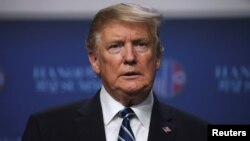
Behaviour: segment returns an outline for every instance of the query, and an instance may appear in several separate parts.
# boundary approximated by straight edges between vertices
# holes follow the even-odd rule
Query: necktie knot
[[[133,118],[134,116],[135,118],[135,114],[134,111],[130,108],[126,108],[124,109],[119,112],[119,116],[124,119],[128,119],[128,120]]]

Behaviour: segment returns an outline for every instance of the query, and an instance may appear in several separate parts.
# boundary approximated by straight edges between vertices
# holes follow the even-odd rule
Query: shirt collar
[[[152,91],[151,91],[148,97],[141,103],[137,105],[135,105],[131,107],[137,116],[139,120],[142,124],[144,126],[147,128],[149,128],[151,116],[153,104],[153,95]]]
[[[104,125],[107,126],[112,120],[120,110],[124,109],[124,106],[113,98],[108,93],[102,85],[102,87],[100,93],[100,97],[102,109],[103,111]],[[131,109],[134,111],[142,125],[146,127],[147,128],[149,128],[153,104],[153,95],[152,91],[151,91],[148,97],[141,103],[137,105],[132,106]]]
[[[120,103],[111,97],[103,86],[102,87],[100,92],[100,96],[101,104],[103,112],[104,124],[105,126],[109,124],[110,122],[120,110],[124,108],[124,106]]]

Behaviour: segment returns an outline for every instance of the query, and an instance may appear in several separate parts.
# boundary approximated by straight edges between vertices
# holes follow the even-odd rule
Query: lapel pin
[[[168,127],[164,127],[162,128],[165,133],[169,133],[173,131]]]

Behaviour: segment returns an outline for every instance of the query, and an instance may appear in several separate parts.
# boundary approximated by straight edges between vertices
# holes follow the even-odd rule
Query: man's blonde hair
[[[95,16],[92,21],[87,39],[86,43],[86,47],[91,51],[95,51],[98,38],[98,36],[104,25],[109,22],[113,20],[123,21],[128,22],[142,22],[147,23],[152,31],[152,33],[155,33],[156,47],[157,56],[158,55],[160,55],[163,49],[160,42],[159,35],[159,31],[158,33],[159,28],[162,18],[161,14],[157,11],[155,9],[143,7],[135,4],[129,4],[121,3],[119,4],[113,5],[100,10]]]

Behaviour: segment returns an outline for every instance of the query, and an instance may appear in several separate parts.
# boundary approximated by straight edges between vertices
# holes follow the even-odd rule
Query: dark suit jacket
[[[22,141],[105,141],[106,139],[101,106],[98,92],[94,98],[90,100],[85,100],[52,109],[32,115],[29,120],[26,129],[22,138]],[[155,97],[151,119],[150,128],[148,137],[148,141],[207,141],[207,123],[189,114],[174,108],[158,102]],[[168,128],[171,130],[165,131],[163,130],[163,126]]]

